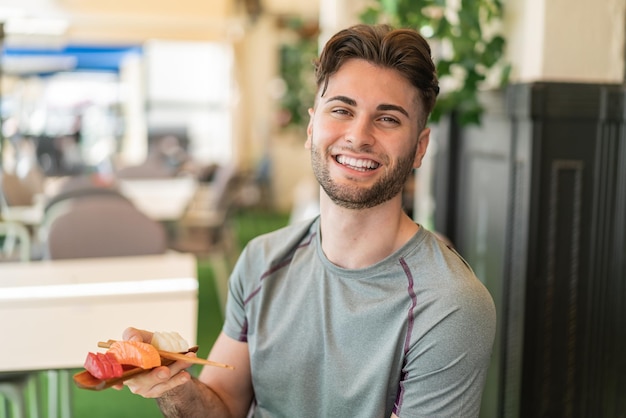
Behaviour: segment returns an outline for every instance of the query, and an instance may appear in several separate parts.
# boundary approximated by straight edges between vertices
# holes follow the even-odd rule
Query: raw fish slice
[[[150,344],[137,341],[114,341],[111,345],[107,353],[112,353],[121,365],[131,365],[145,369],[150,369],[161,365],[161,358],[156,348]]]
[[[152,345],[159,350],[171,352],[185,352],[190,348],[187,342],[178,332],[154,332],[151,342],[151,346]]]
[[[85,369],[95,377],[99,379],[109,379],[121,377],[123,373],[122,365],[119,363],[114,355],[109,353],[93,353],[89,352],[84,364]]]
[[[148,370],[137,367],[128,366],[124,366],[124,371],[122,376],[110,379],[102,380],[95,377],[89,372],[86,369],[77,373],[72,377],[75,383],[79,388],[97,391],[109,388],[117,384],[121,384],[126,380],[138,375],[149,372]],[[162,365],[166,366],[174,362],[170,360],[164,360]],[[127,369],[126,367],[131,367]]]

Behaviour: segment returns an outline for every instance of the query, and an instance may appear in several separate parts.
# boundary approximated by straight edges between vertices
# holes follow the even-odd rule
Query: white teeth
[[[358,169],[373,169],[378,167],[377,163],[371,160],[367,159],[358,159],[342,155],[338,155],[336,159],[338,163],[352,167]]]

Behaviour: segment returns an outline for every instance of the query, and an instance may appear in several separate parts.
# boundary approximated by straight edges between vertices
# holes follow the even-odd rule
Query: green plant
[[[365,23],[389,23],[397,27],[410,27],[418,30],[436,46],[437,52],[434,56],[436,63],[438,76],[442,89],[436,106],[431,116],[431,121],[438,122],[443,115],[454,113],[460,125],[480,124],[483,109],[478,97],[478,92],[488,77],[496,79],[499,88],[507,84],[511,67],[504,62],[503,56],[505,45],[505,39],[499,32],[503,9],[502,0],[375,0],[374,4],[366,9],[359,18]]]
[[[318,26],[296,18],[286,20],[282,23],[283,27],[290,32],[289,40],[280,46],[280,76],[284,83],[284,92],[280,99],[280,106],[281,110],[279,122],[280,127],[293,127],[300,128],[305,127],[308,121],[308,108],[312,106],[315,93],[315,84],[313,72],[313,62],[317,54],[317,44]]]

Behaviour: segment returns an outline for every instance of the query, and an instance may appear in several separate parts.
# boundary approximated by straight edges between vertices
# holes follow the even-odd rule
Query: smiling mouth
[[[337,155],[335,158],[336,162],[342,165],[358,171],[365,171],[374,170],[378,168],[380,164],[372,160],[368,159],[359,159],[342,155]]]

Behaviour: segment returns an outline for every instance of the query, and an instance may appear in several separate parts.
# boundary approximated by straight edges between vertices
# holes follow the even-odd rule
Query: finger
[[[157,398],[163,396],[164,393],[186,383],[192,379],[190,375],[186,370],[182,370],[174,375],[168,372],[159,371],[155,373],[150,373],[149,376],[141,376],[125,382],[131,392],[146,398]]]
[[[123,340],[132,341],[136,341],[150,343],[152,339],[153,333],[149,331],[143,330],[138,329],[133,327],[129,327],[124,330],[123,335]]]
[[[158,367],[147,373],[142,373],[123,382],[123,385],[126,386],[134,393],[142,395],[150,391],[155,386],[165,381],[169,380],[172,374],[169,368],[165,366]]]

